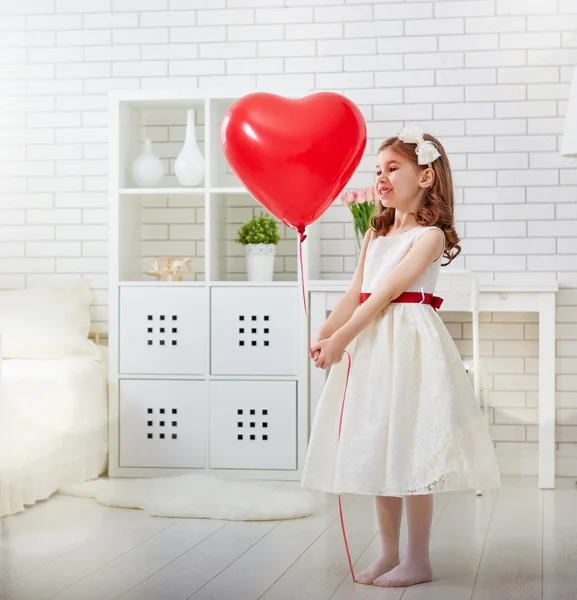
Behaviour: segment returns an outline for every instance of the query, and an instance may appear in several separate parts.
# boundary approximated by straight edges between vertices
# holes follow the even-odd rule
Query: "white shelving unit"
[[[109,476],[162,476],[190,470],[213,471],[226,476],[271,479],[300,479],[309,432],[307,324],[302,300],[297,233],[279,225],[283,238],[277,248],[274,283],[247,283],[243,248],[234,242],[239,225],[262,208],[230,170],[222,152],[220,137],[221,119],[237,97],[200,96],[194,93],[130,92],[110,93],[109,240],[110,447]],[[203,188],[180,188],[172,167],[184,140],[186,109],[196,110],[196,135],[207,164]],[[167,175],[159,188],[137,188],[130,177],[130,163],[140,154],[144,138],[153,139],[153,151],[165,161]],[[182,282],[158,282],[146,274],[148,256],[191,256],[194,272]],[[312,225],[302,251],[306,279],[318,279],[318,231]]]

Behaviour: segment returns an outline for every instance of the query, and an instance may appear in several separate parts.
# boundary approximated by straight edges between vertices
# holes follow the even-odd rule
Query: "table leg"
[[[555,376],[556,336],[555,332],[556,324],[556,305],[555,294],[542,293],[539,297],[539,488],[555,489],[555,424],[556,420],[555,401]]]

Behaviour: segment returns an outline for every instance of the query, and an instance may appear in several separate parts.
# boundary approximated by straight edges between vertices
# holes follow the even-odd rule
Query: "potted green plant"
[[[255,215],[251,220],[246,222],[239,228],[236,242],[245,246],[245,253],[247,264],[248,281],[272,281],[273,279],[276,244],[281,240],[278,231],[278,222],[268,214]]]

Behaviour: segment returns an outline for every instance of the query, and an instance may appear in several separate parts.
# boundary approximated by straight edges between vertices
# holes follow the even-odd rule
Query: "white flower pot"
[[[247,267],[248,281],[265,281],[269,282],[273,281],[275,254],[276,249],[275,244],[247,244],[245,247],[245,252]]]
[[[162,180],[165,172],[163,162],[152,152],[152,143],[150,139],[144,140],[144,150],[142,154],[134,160],[131,171],[133,179],[137,186],[146,188],[151,187],[156,187]]]
[[[180,185],[188,187],[200,186],[204,183],[205,169],[205,160],[199,149],[196,138],[195,127],[195,112],[192,108],[187,111],[187,121],[185,142],[182,149],[175,162],[174,168],[176,177]]]

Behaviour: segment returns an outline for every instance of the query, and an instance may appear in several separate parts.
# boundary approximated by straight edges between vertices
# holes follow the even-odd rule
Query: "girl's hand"
[[[318,333],[316,337],[316,343],[317,343],[322,340],[327,339],[329,338],[331,334],[327,332],[326,333],[321,329]],[[316,350],[314,353],[311,348],[309,352],[311,358],[316,362],[317,359],[320,352],[320,350]]]
[[[343,355],[346,348],[338,339],[332,336],[330,338],[318,341],[311,348],[311,353],[316,367],[325,369],[341,361]]]

